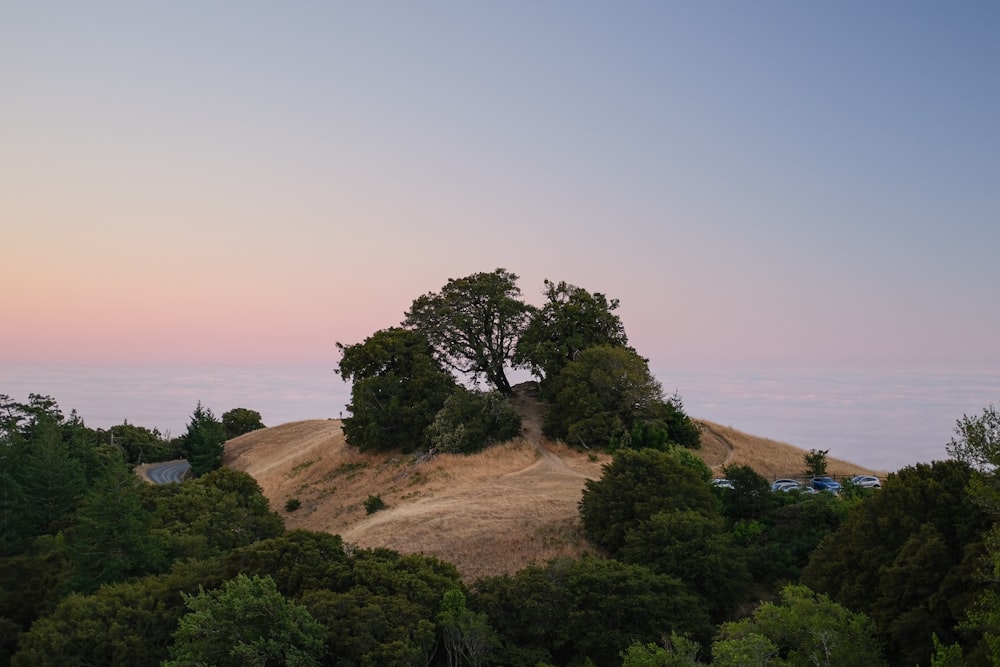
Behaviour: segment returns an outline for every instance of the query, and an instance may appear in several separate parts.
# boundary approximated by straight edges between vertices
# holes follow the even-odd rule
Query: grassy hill
[[[365,547],[387,547],[401,552],[429,554],[455,564],[468,582],[486,575],[507,573],[560,556],[575,556],[594,549],[583,539],[577,508],[585,480],[599,478],[609,455],[584,453],[541,437],[541,408],[532,397],[522,393],[513,399],[525,422],[522,437],[473,456],[440,454],[428,460],[411,455],[358,452],[345,443],[339,420],[313,420],[294,422],[249,433],[226,443],[224,465],[253,475],[289,529],[302,528],[339,534],[348,542]],[[768,478],[802,475],[804,449],[747,434],[703,420],[701,457],[719,474],[725,463],[749,465]],[[830,459],[830,472],[835,475],[882,474],[841,460]],[[370,515],[366,513],[365,500],[378,495],[388,508]],[[297,498],[302,505],[292,513],[285,510],[287,500]]]

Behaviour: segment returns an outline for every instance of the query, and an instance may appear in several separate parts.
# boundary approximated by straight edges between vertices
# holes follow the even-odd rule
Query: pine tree
[[[203,407],[199,401],[193,413],[183,440],[182,452],[187,459],[191,466],[192,474],[197,477],[221,467],[222,457],[225,440],[225,429],[222,423],[216,419],[212,411],[208,408]]]

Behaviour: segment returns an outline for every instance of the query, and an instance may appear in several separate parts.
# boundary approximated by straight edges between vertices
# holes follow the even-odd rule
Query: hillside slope
[[[402,552],[432,555],[455,564],[468,582],[487,575],[510,573],[529,565],[565,555],[574,556],[592,550],[582,535],[577,507],[586,479],[597,479],[610,457],[579,452],[541,437],[541,409],[536,399],[521,390],[513,401],[523,416],[523,437],[472,456],[440,454],[428,460],[413,455],[360,453],[346,445],[339,420],[311,420],[290,423],[249,433],[226,443],[224,465],[253,475],[289,529],[302,528],[340,534],[347,542],[366,547],[387,547]],[[701,457],[718,472],[725,463],[749,464],[766,476],[792,475],[802,467],[803,450],[786,444],[758,438],[709,422],[703,422]],[[831,471],[837,475],[873,472],[846,462],[831,460]],[[363,503],[371,495],[379,495],[389,508],[369,515]],[[283,509],[290,498],[298,499],[302,506],[292,513]]]

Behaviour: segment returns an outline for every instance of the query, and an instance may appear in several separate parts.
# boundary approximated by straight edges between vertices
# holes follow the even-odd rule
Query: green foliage
[[[241,574],[224,584],[221,589],[200,592],[196,595],[185,595],[184,599],[190,611],[181,618],[174,634],[174,642],[169,649],[172,659],[163,663],[165,667],[193,667],[205,664],[236,667],[278,665],[305,667],[319,664],[324,644],[324,629],[305,608],[286,599],[269,576],[260,577]]]
[[[387,508],[386,504],[383,500],[380,495],[369,495],[363,503],[367,514],[372,514]]]
[[[172,558],[204,558],[282,534],[284,527],[281,518],[272,511],[257,482],[247,473],[221,468],[194,480],[181,484],[147,487],[146,491],[154,503],[153,529],[167,549]]]
[[[438,616],[438,624],[441,630],[442,638],[450,667],[468,664],[472,667],[483,665],[489,654],[497,648],[498,640],[485,614],[467,609],[465,595],[460,589],[456,588],[446,592],[442,601],[441,610]]]
[[[942,644],[937,636],[933,634],[934,654],[931,656],[930,667],[965,667],[967,664],[962,647],[958,643],[947,645]]]
[[[956,422],[955,435],[945,447],[951,457],[966,464],[975,469],[987,473],[995,471],[1000,465],[1000,413],[995,406],[991,404],[983,410],[981,415],[972,417],[965,415]]]
[[[26,631],[39,616],[50,611],[65,592],[65,584],[72,572],[65,553],[64,541],[61,535],[55,537],[43,536],[35,539],[28,550],[18,555],[0,558],[0,617],[3,630],[0,634],[0,664],[9,664],[5,661],[17,648],[18,633]]]
[[[517,285],[518,276],[499,267],[491,273],[478,273],[462,278],[450,279],[440,292],[431,292],[415,299],[405,317],[404,325],[425,335],[435,350],[436,356],[444,366],[477,379],[484,377],[489,384],[505,395],[510,395],[512,390],[505,373],[505,366],[512,361],[514,348],[532,313],[532,308],[520,300],[521,291]]]
[[[656,513],[627,531],[619,557],[625,562],[641,564],[656,572],[676,577],[704,599],[714,621],[718,622],[732,617],[735,610],[746,594],[750,578],[742,553],[734,544],[731,534],[726,531],[721,516],[698,511],[665,510]]]
[[[336,344],[343,354],[337,372],[347,381],[352,382],[350,410],[353,415],[343,420],[343,429],[348,442],[362,451],[400,448],[409,452],[423,443],[426,430],[455,388],[454,380],[433,357],[433,350],[425,335],[397,327],[376,332],[362,343],[348,346]]]
[[[780,603],[765,602],[754,613],[752,617],[722,625],[712,649],[715,665],[720,667],[752,665],[825,666],[875,666],[884,664],[871,620],[862,614],[852,612],[823,595],[818,595],[804,586],[788,585],[782,590]]]
[[[221,584],[217,564],[191,561],[167,574],[103,586],[91,595],[71,594],[62,599],[52,613],[37,620],[21,638],[19,650],[11,663],[16,667],[63,667],[69,665],[106,665],[112,667],[130,667],[136,665],[156,665],[167,658],[167,646],[179,619],[184,612],[184,605],[180,593],[196,592],[199,584],[214,586]]]
[[[99,432],[103,442],[120,450],[126,462],[134,465],[177,458],[180,453],[174,450],[170,443],[156,430],[130,424],[126,421],[121,424],[110,427],[107,431]]]
[[[630,349],[621,347],[599,346],[581,351],[551,383],[553,398],[544,422],[544,431],[549,437],[562,439],[570,444],[591,447],[606,447],[626,436],[636,422],[656,419],[663,402],[662,388],[649,371],[647,361]]]
[[[777,506],[762,519],[767,528],[757,538],[746,544],[748,566],[755,581],[769,585],[798,580],[811,555],[825,538],[839,527],[844,517],[844,504],[833,494],[817,494],[781,493],[773,495]]]
[[[428,440],[430,445],[445,453],[474,453],[493,443],[507,441],[519,435],[521,430],[521,418],[500,392],[477,392],[458,386],[454,393],[448,398],[428,429]]]
[[[362,585],[346,591],[310,590],[303,595],[302,603],[324,627],[327,659],[325,664],[400,667],[431,664],[430,660],[438,646],[438,629],[433,620],[433,614],[404,595],[389,595],[373,592]]]
[[[679,635],[675,631],[665,642],[665,646],[659,646],[653,643],[634,642],[622,655],[622,667],[696,667],[704,663],[697,662],[697,655],[701,646],[697,643]]]
[[[723,474],[732,484],[732,488],[722,488],[716,489],[722,500],[722,513],[733,522],[744,520],[760,518],[768,514],[774,505],[773,496],[768,481],[751,467],[743,465],[730,465],[723,468]]]
[[[617,555],[624,545],[627,532],[660,511],[697,511],[709,516],[717,514],[717,502],[703,474],[672,453],[645,449],[619,451],[605,468],[601,479],[586,481],[580,506],[580,512],[586,535],[613,555]]]
[[[548,381],[556,377],[567,364],[575,359],[580,352],[588,348],[598,346],[627,347],[628,341],[621,320],[614,312],[620,306],[617,299],[608,300],[602,293],[590,293],[586,290],[563,282],[555,283],[544,280],[546,304],[533,313],[530,321],[517,342],[514,357],[515,364],[527,366],[535,376],[541,379],[541,391],[546,394]]]
[[[353,665],[392,665],[429,664],[437,646],[438,630],[435,620],[446,591],[462,587],[457,572],[452,565],[419,555],[403,555],[384,549],[356,551],[348,560],[338,561],[326,584],[319,586],[314,584],[302,595],[302,602],[327,629],[327,654],[336,657],[336,664]],[[305,567],[297,559],[290,569],[304,573],[315,571],[317,566]],[[297,543],[308,541],[309,537],[299,537]]]
[[[284,507],[286,512],[293,512],[297,510],[301,507],[301,503],[300,499],[296,498],[289,498],[286,502]]]
[[[978,571],[985,548],[983,540],[992,520],[966,492],[974,471],[957,460],[910,466],[890,475],[880,491],[853,509],[839,528],[815,549],[802,575],[802,582],[849,608],[870,615],[894,663],[902,665],[926,664],[933,649],[932,636],[936,634],[946,645],[959,640],[958,625],[983,586]],[[977,645],[978,633],[962,639],[966,647]]]
[[[245,408],[235,408],[222,414],[222,423],[225,433],[226,440],[228,440],[253,431],[265,428],[260,413],[256,411]]]
[[[195,477],[199,477],[220,467],[226,438],[224,426],[215,417],[212,411],[208,408],[204,408],[199,401],[191,417],[185,434],[182,438],[182,453],[191,465],[191,472]]]
[[[588,659],[597,665],[616,665],[620,663],[620,653],[636,642],[652,642],[673,631],[706,641],[712,630],[703,603],[672,576],[657,574],[644,567],[596,557],[585,557],[577,560],[564,559],[553,561],[543,567],[530,566],[510,576],[484,578],[476,583],[470,606],[485,613],[500,639],[501,647],[495,662],[513,667],[533,666],[540,662],[562,665],[582,664]]]
[[[67,444],[63,439],[61,425],[46,416],[41,416],[35,421],[31,430],[30,445],[23,458],[22,468],[18,471],[24,496],[22,509],[34,535],[59,530],[86,490],[86,478],[81,462],[72,456]]]
[[[70,419],[65,418],[53,398],[30,393],[28,403],[20,403],[0,394],[0,555],[12,555],[27,549],[32,539],[39,535],[64,529],[70,521],[70,515],[85,492],[88,482],[98,476],[111,459],[95,449],[96,435],[73,413]]]
[[[815,477],[826,476],[828,464],[827,458],[829,450],[812,449],[804,455],[805,473],[806,477]]]
[[[167,562],[160,543],[151,532],[152,516],[142,505],[143,483],[121,462],[114,466],[109,466],[88,492],[81,503],[74,526],[68,531],[67,549],[76,570],[72,583],[73,591],[90,592],[102,584],[120,581],[128,577],[158,572],[166,568]]]
[[[345,551],[341,536],[302,530],[295,530],[230,551],[222,557],[228,576],[235,576],[240,572],[266,574],[272,577],[284,595],[297,599],[311,589],[346,590],[354,585],[353,562]]]

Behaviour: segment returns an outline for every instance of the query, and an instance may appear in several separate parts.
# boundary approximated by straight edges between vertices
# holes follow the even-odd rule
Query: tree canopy
[[[336,344],[342,354],[338,369],[339,374],[352,384],[350,410],[352,415],[344,420],[344,432],[348,442],[363,451],[402,448],[405,452],[414,449],[424,441],[425,431],[455,389],[454,378],[441,367],[427,338],[421,332],[400,328],[391,328],[376,332],[362,343],[351,345]]]
[[[781,592],[781,602],[765,602],[748,618],[724,624],[712,648],[714,664],[720,667],[764,667],[768,665],[795,667],[835,667],[852,665],[876,667],[884,662],[871,620],[863,614],[856,613],[800,585],[787,585]]]
[[[182,437],[182,453],[191,465],[192,475],[198,477],[221,467],[224,446],[226,438],[224,426],[216,418],[211,409],[203,407],[200,400],[190,418],[186,433]]]
[[[603,293],[591,293],[584,289],[562,281],[557,284],[546,279],[544,293],[546,301],[542,307],[536,310],[517,343],[514,356],[515,363],[527,366],[535,376],[541,379],[543,392],[549,380],[555,378],[566,365],[575,359],[580,352],[588,348],[598,346],[626,347],[629,343],[621,320],[614,312],[620,306],[617,299],[608,299]]]
[[[576,446],[603,447],[618,443],[624,444],[635,425],[644,423],[660,428],[668,439],[667,424],[661,420],[665,404],[661,385],[650,372],[646,360],[630,348],[605,346],[587,348],[579,353],[575,359],[567,364],[552,382],[552,399],[544,424],[544,434]]]
[[[256,411],[245,408],[235,408],[222,414],[222,422],[227,440],[257,430],[265,428],[260,413]]]
[[[933,650],[932,633],[948,644],[959,636],[958,624],[981,587],[977,582],[977,567],[985,550],[982,542],[991,520],[966,492],[973,472],[967,465],[956,460],[910,466],[890,475],[882,489],[852,510],[839,528],[813,549],[801,582],[851,609],[871,615],[879,635],[897,664],[913,665],[925,659]]]
[[[709,516],[718,516],[717,502],[705,477],[681,457],[672,453],[649,449],[634,450],[624,449],[617,452],[600,479],[586,481],[580,505],[580,512],[586,535],[613,555],[618,555],[625,545],[628,532],[635,529],[661,511],[697,511]]]
[[[531,315],[533,309],[520,299],[521,291],[517,285],[518,275],[501,268],[489,273],[478,273],[462,278],[452,279],[438,292],[431,292],[414,299],[402,325],[422,333],[432,345],[436,357],[444,366],[477,379],[485,378],[488,383],[505,395],[513,393],[505,369],[511,362],[515,346]]]
[[[170,651],[173,659],[163,663],[165,667],[192,667],[208,664],[224,667],[264,667],[271,666],[310,667],[318,664],[324,648],[324,629],[305,608],[284,598],[270,577],[240,575],[225,583],[222,588],[184,597],[190,611],[180,619]]]

